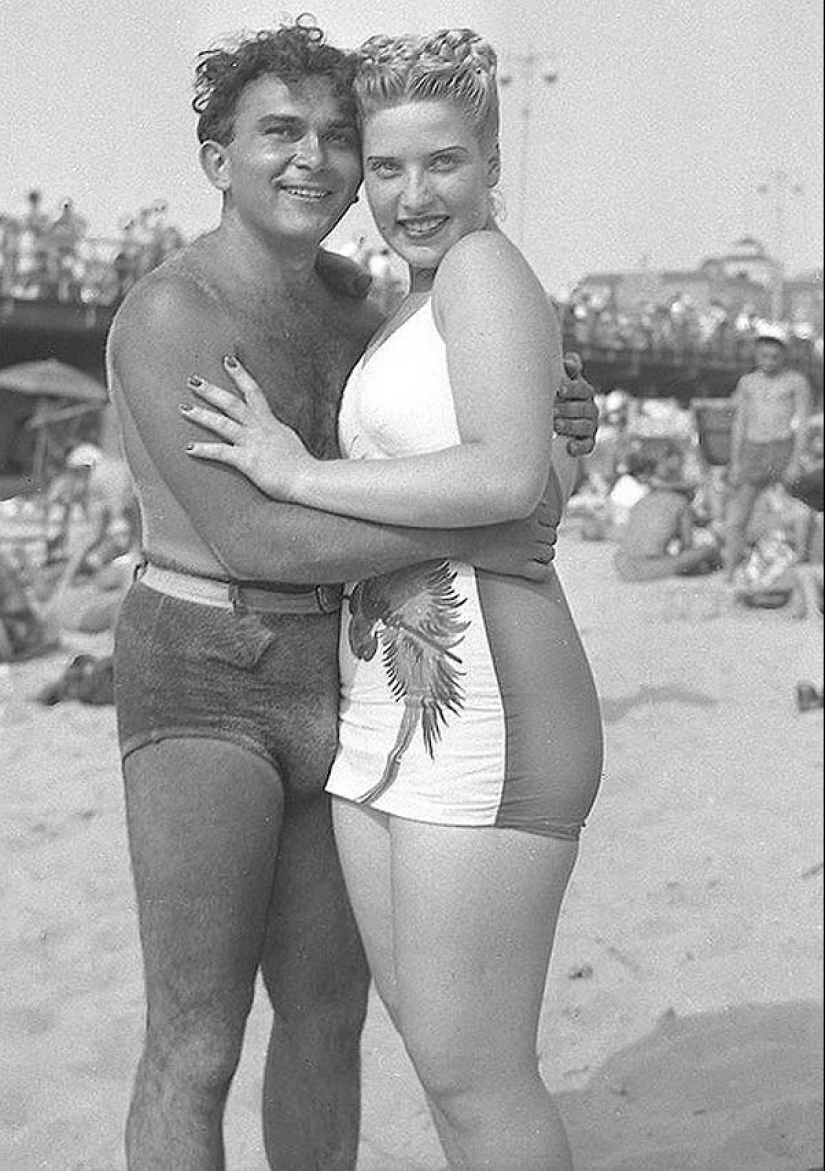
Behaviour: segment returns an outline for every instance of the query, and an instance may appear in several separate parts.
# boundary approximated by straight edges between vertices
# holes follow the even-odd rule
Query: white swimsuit
[[[568,718],[558,688],[572,668],[587,690],[574,687],[580,709],[572,723],[573,742],[584,717],[598,713],[590,673],[557,580],[546,587],[486,573],[460,563],[443,561],[418,565],[351,585],[343,610],[340,643],[341,694],[338,753],[327,786],[329,792],[397,816],[446,825],[515,827],[564,838],[576,838],[596,793],[601,765],[601,743],[572,744],[569,732],[554,738],[553,725]],[[343,395],[339,422],[340,447],[347,458],[393,458],[432,452],[460,443],[444,345],[427,302],[354,369]]]

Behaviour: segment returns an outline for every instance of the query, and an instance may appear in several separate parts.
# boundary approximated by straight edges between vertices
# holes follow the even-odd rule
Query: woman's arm
[[[143,447],[161,480],[229,576],[242,580],[274,580],[288,582],[337,582],[385,572],[436,557],[453,557],[493,571],[543,580],[552,557],[557,515],[551,507],[524,524],[481,530],[451,532],[382,526],[267,499],[247,478],[230,468],[187,460],[183,451],[192,434],[177,406],[187,373],[197,367],[213,379],[222,376],[219,355],[236,345],[234,326],[222,318],[200,288],[187,279],[157,274],[134,289],[119,310],[108,339],[107,356],[113,397],[125,430]],[[268,416],[272,418],[263,395],[259,392]]]
[[[189,409],[189,417],[218,433],[233,446],[194,443],[189,449],[191,455],[233,464],[273,497],[348,516],[403,526],[453,528],[493,524],[530,515],[547,488],[552,447],[553,403],[562,375],[559,329],[555,313],[534,274],[514,246],[500,233],[484,232],[467,237],[452,249],[439,268],[433,295],[433,313],[446,345],[449,372],[461,443],[430,454],[389,460],[314,461],[295,434],[273,421],[263,396],[254,383],[229,362],[226,367],[244,393],[245,404],[213,387],[189,385],[230,417],[224,421],[200,408]],[[565,499],[572,487],[577,464],[560,443],[554,465]]]

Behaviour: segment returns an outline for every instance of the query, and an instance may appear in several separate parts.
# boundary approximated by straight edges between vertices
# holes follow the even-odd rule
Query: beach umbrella
[[[107,400],[106,389],[100,382],[81,371],[55,359],[46,359],[17,365],[0,369],[0,389],[41,398],[57,398],[103,405]]]
[[[0,394],[25,396],[35,400],[33,411],[25,426],[36,430],[37,438],[32,458],[32,477],[34,482],[42,485],[49,477],[49,468],[56,458],[58,464],[64,454],[65,440],[61,443],[58,429],[62,424],[72,427],[80,416],[104,409],[108,398],[106,388],[98,381],[76,368],[54,359],[25,363],[0,369]],[[64,405],[58,407],[56,400]]]

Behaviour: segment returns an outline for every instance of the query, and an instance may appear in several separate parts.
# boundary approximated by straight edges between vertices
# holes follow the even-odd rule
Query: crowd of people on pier
[[[695,354],[726,363],[748,361],[765,315],[760,305],[745,302],[735,310],[719,302],[700,303],[688,292],[675,294],[665,304],[642,300],[633,307],[620,307],[614,298],[585,287],[574,288],[561,305],[565,334],[582,346],[591,346],[623,354],[632,353],[682,357],[687,360]],[[787,347],[796,362],[806,368],[822,356],[822,331],[820,322],[785,322]]]
[[[160,199],[122,218],[118,235],[109,239],[90,235],[88,221],[68,197],[49,210],[39,189],[29,191],[21,214],[0,211],[0,295],[20,300],[45,300],[104,305],[117,304],[133,284],[185,244],[184,233],[169,221],[167,204]],[[757,304],[744,303],[735,311],[718,302],[699,304],[688,291],[674,295],[665,303],[643,301],[631,308],[619,305],[614,297],[582,284],[555,295],[566,337],[579,345],[623,354],[640,353],[690,357],[697,354],[728,363],[748,360],[763,314]],[[340,245],[337,250],[362,264],[373,278],[373,299],[389,312],[404,296],[403,279],[385,247],[376,246],[362,234]],[[787,323],[787,345],[796,363],[807,369],[822,359],[823,340],[821,322]]]
[[[19,300],[41,300],[88,304],[112,304],[118,302],[135,282],[180,248],[185,241],[182,232],[169,222],[167,204],[156,201],[123,218],[116,238],[102,238],[89,235],[89,220],[76,208],[73,198],[64,198],[56,208],[48,208],[40,191],[33,188],[28,194],[25,209],[21,214],[0,213],[0,295]]]

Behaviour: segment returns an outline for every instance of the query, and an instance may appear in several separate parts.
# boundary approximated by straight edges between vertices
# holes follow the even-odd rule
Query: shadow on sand
[[[822,1111],[823,1009],[816,1003],[792,1003],[771,1005],[747,1005],[684,1019],[666,1012],[650,1035],[610,1058],[583,1090],[556,1096],[571,1138],[577,1171],[823,1171]]]
[[[692,689],[673,685],[659,686],[642,685],[632,694],[616,698],[602,697],[601,704],[603,718],[606,723],[618,722],[636,707],[647,704],[673,703],[697,707],[714,707],[718,705],[718,699],[711,695]]]

